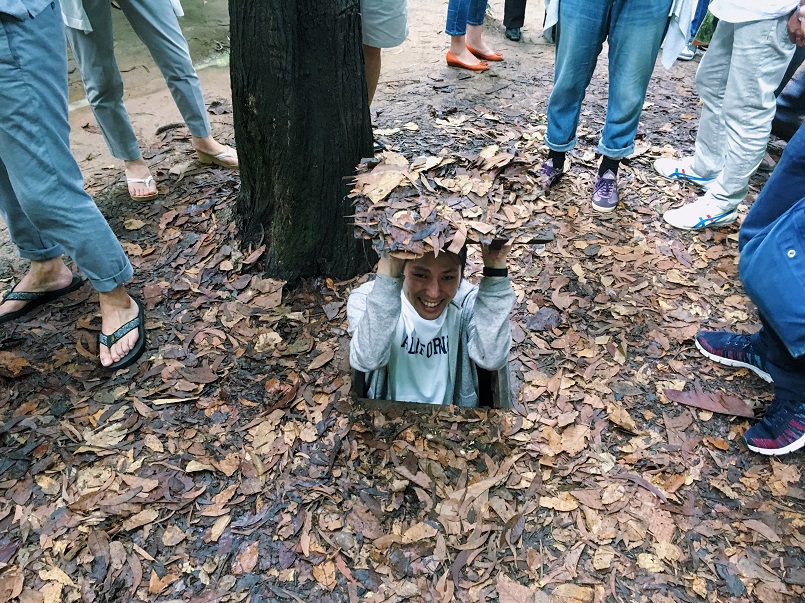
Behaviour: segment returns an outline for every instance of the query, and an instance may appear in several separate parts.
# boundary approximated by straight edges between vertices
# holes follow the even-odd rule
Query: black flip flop
[[[108,366],[101,367],[108,370],[116,370],[128,367],[140,358],[145,350],[146,338],[146,333],[144,324],[145,318],[144,309],[140,301],[136,297],[132,297],[138,307],[139,311],[138,316],[118,328],[114,333],[107,335],[101,332],[99,335],[99,343],[105,346],[109,349],[118,341],[127,334],[136,328],[139,333],[139,337],[133,349],[121,359],[114,363]]]
[[[1,298],[0,303],[11,300],[24,301],[28,302],[24,307],[19,310],[5,314],[0,315],[0,324],[12,321],[32,311],[42,305],[55,300],[65,295],[78,289],[83,285],[84,281],[80,276],[73,274],[71,283],[67,286],[53,291],[39,292],[27,292],[10,290]]]

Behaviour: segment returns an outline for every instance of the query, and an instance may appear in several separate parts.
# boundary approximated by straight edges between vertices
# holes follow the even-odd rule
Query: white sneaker
[[[678,159],[662,157],[655,160],[653,167],[657,173],[671,180],[684,180],[695,184],[705,189],[715,180],[715,177],[708,177],[697,174],[692,167],[694,158],[691,156]]]
[[[684,61],[690,61],[696,56],[697,52],[697,48],[692,44],[688,44],[682,50],[677,58]]]
[[[724,226],[733,223],[737,218],[737,209],[724,210],[711,198],[706,194],[695,201],[679,208],[666,211],[663,218],[667,223],[676,228],[687,230],[701,230],[707,228]]]

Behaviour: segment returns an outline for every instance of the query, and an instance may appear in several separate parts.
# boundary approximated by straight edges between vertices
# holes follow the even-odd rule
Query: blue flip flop
[[[28,302],[24,307],[19,310],[0,315],[0,324],[12,321],[26,314],[43,305],[78,289],[83,285],[84,281],[79,275],[73,274],[72,280],[70,284],[62,288],[56,290],[43,292],[33,292],[15,291],[11,289],[4,294],[0,303],[11,300],[24,301]]]
[[[138,329],[139,337],[133,349],[121,359],[111,365],[101,367],[108,370],[116,370],[128,367],[139,359],[145,350],[146,338],[146,333],[144,324],[145,316],[143,305],[137,298],[132,296],[139,309],[138,316],[118,328],[114,333],[107,335],[101,332],[99,335],[99,343],[105,346],[109,349],[118,341],[134,329]]]

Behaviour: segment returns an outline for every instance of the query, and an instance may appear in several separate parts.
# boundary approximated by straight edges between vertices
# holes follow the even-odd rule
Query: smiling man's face
[[[461,271],[458,256],[447,252],[441,252],[437,257],[431,252],[421,258],[407,262],[403,270],[404,277],[403,290],[406,297],[422,319],[433,320],[439,317],[456,294],[461,282]]]

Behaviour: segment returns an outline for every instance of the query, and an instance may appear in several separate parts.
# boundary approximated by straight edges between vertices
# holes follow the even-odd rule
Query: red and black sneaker
[[[801,449],[805,444],[805,402],[788,400],[775,397],[762,419],[745,432],[744,438],[748,448],[754,452],[766,455],[783,455]]]
[[[774,381],[767,371],[763,360],[752,344],[752,336],[727,332],[709,331],[698,332],[695,338],[695,344],[704,356],[721,364],[729,366],[746,368],[752,371],[762,379],[770,384]]]

